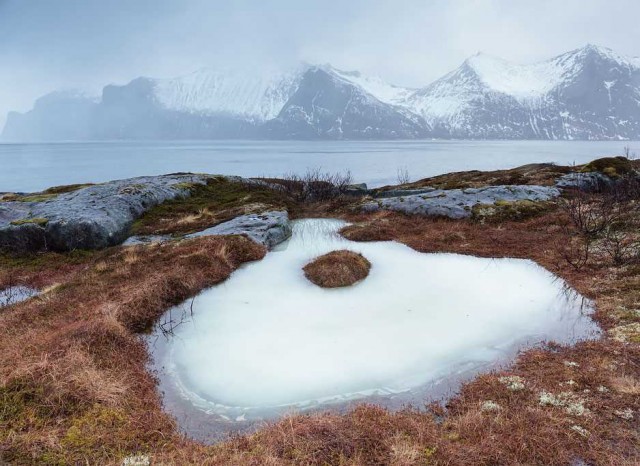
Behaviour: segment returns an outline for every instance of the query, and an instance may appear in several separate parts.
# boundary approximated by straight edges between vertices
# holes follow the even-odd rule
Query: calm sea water
[[[553,162],[561,164],[581,163],[603,156],[621,154],[625,145],[640,149],[640,142],[496,141],[209,141],[108,142],[29,144],[0,144],[0,191],[38,191],[52,186],[76,183],[97,182],[143,175],[152,175],[176,172],[200,172],[247,176],[277,176],[293,172],[301,173],[312,167],[334,172],[350,170],[355,182],[364,182],[374,187],[397,182],[398,170],[407,169],[412,180],[449,172],[476,169],[484,170],[508,168],[535,162]]]

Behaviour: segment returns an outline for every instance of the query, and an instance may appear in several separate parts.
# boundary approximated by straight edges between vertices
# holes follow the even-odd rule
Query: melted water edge
[[[396,242],[355,243],[340,236],[337,231],[346,224],[340,220],[307,219],[294,222],[293,237],[268,254],[263,260],[242,266],[227,281],[202,292],[194,299],[168,311],[148,339],[166,410],[177,418],[180,428],[191,437],[210,442],[223,439],[230,433],[249,430],[288,413],[329,409],[343,411],[358,402],[375,403],[395,410],[409,405],[419,408],[432,401],[453,395],[461,383],[479,373],[496,369],[511,362],[519,351],[550,341],[566,344],[598,337],[600,331],[590,316],[594,306],[557,277],[531,261],[519,259],[490,259],[452,254],[422,254]],[[301,267],[317,256],[340,248],[362,253],[373,264],[369,277],[352,287],[327,290],[314,285],[305,279]]]

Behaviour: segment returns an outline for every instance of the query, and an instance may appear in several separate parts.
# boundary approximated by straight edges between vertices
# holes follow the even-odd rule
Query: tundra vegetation
[[[303,268],[305,276],[312,282],[319,286],[326,288],[333,288],[349,286],[354,284],[362,280],[368,276],[371,266],[370,262],[361,254],[352,251],[344,250],[330,252],[314,259]]]
[[[638,240],[640,210],[635,161],[630,172],[600,161],[589,168],[539,165],[510,170],[451,174],[407,184],[416,187],[477,187],[489,184],[552,184],[558,176],[572,172],[615,169],[617,182],[588,190],[566,189],[562,198],[535,209],[530,206],[498,206],[480,216],[459,220],[405,215],[392,212],[363,213],[359,208],[361,197],[347,196],[347,185],[318,188],[328,196],[309,195],[309,184],[296,178],[250,185],[220,180],[193,189],[192,198],[170,201],[149,211],[132,228],[138,234],[181,234],[210,226],[244,212],[272,207],[287,208],[293,217],[314,216],[340,217],[353,222],[341,234],[355,241],[399,241],[420,252],[450,252],[489,257],[512,257],[532,259],[566,281],[596,305],[595,318],[604,330],[603,338],[570,346],[550,344],[523,352],[510,367],[474,378],[448,399],[394,412],[364,403],[344,413],[295,414],[267,424],[254,434],[236,435],[217,445],[203,445],[180,434],[175,420],[164,412],[154,376],[146,368],[149,355],[141,337],[166,309],[227,278],[240,264],[264,257],[264,248],[241,236],[208,237],[129,247],[117,246],[98,251],[47,252],[18,256],[5,252],[0,255],[0,289],[21,285],[41,290],[38,296],[0,309],[0,462],[15,464],[346,464],[362,465],[465,464],[580,464],[631,465],[640,463],[640,251]],[[526,215],[512,214],[525,208]]]

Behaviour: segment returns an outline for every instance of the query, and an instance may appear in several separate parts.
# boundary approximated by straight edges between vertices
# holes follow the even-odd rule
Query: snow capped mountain
[[[384,138],[389,139],[426,137],[426,126],[421,117],[408,113],[402,108],[391,105],[382,99],[388,99],[396,90],[377,79],[367,79],[356,73],[343,72],[329,66],[310,67],[302,78],[296,91],[285,105],[277,118],[265,125],[269,137],[281,137],[285,135],[297,138]],[[377,92],[376,96],[369,91]]]
[[[640,139],[640,59],[624,57],[607,48],[588,45],[545,61],[522,65],[480,53],[465,60],[460,67],[425,87],[413,89],[394,86],[377,77],[368,77],[356,71],[343,71],[328,65],[317,66],[305,64],[283,71],[263,71],[234,69],[203,69],[182,77],[167,79],[138,78],[123,86],[105,86],[101,100],[71,94],[56,94],[39,99],[33,110],[25,114],[10,113],[3,134],[4,139],[181,138],[424,138],[571,139]]]
[[[155,96],[161,104],[171,110],[210,114],[226,114],[244,117],[251,120],[264,121],[275,118],[297,88],[301,78],[307,67],[302,66],[283,73],[270,71],[265,73],[235,69],[219,70],[203,69],[182,77],[171,79],[155,80]]]
[[[409,95],[401,104],[411,111],[423,116],[439,137],[577,139],[592,139],[637,138],[639,134],[640,112],[640,60],[621,56],[606,48],[588,45],[583,48],[566,53],[547,61],[526,65],[519,65],[484,54],[478,54],[466,60],[459,68],[426,87]]]
[[[401,105],[405,100],[414,90],[395,86],[386,82],[379,77],[371,77],[362,75],[359,71],[346,72],[326,65],[324,69],[332,73],[338,78],[359,87],[382,102],[392,105]]]

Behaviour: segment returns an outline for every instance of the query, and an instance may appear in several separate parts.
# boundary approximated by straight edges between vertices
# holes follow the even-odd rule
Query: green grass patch
[[[80,189],[95,185],[92,183],[88,183],[84,184],[74,184],[57,186],[46,189],[42,194],[54,194],[54,195],[66,193],[76,191]]]
[[[240,214],[242,209],[249,204],[263,204],[271,209],[286,209],[292,206],[293,202],[285,194],[269,188],[235,181],[230,181],[223,177],[211,177],[206,184],[180,183],[173,186],[188,189],[192,194],[188,197],[167,201],[151,209],[135,222],[132,227],[132,234],[181,234],[196,231],[213,223],[217,220],[224,220],[225,212],[230,217]],[[193,222],[180,223],[187,216],[202,217],[201,221],[196,218]]]
[[[42,202],[50,200],[57,197],[59,194],[52,194],[38,193],[40,194],[35,194],[22,196],[18,196],[15,200],[21,202]]]
[[[497,222],[515,220],[522,220],[536,216],[548,212],[557,206],[551,202],[541,201],[521,200],[513,202],[499,200],[492,204],[477,204],[472,207],[472,217],[475,221],[484,222]]]

